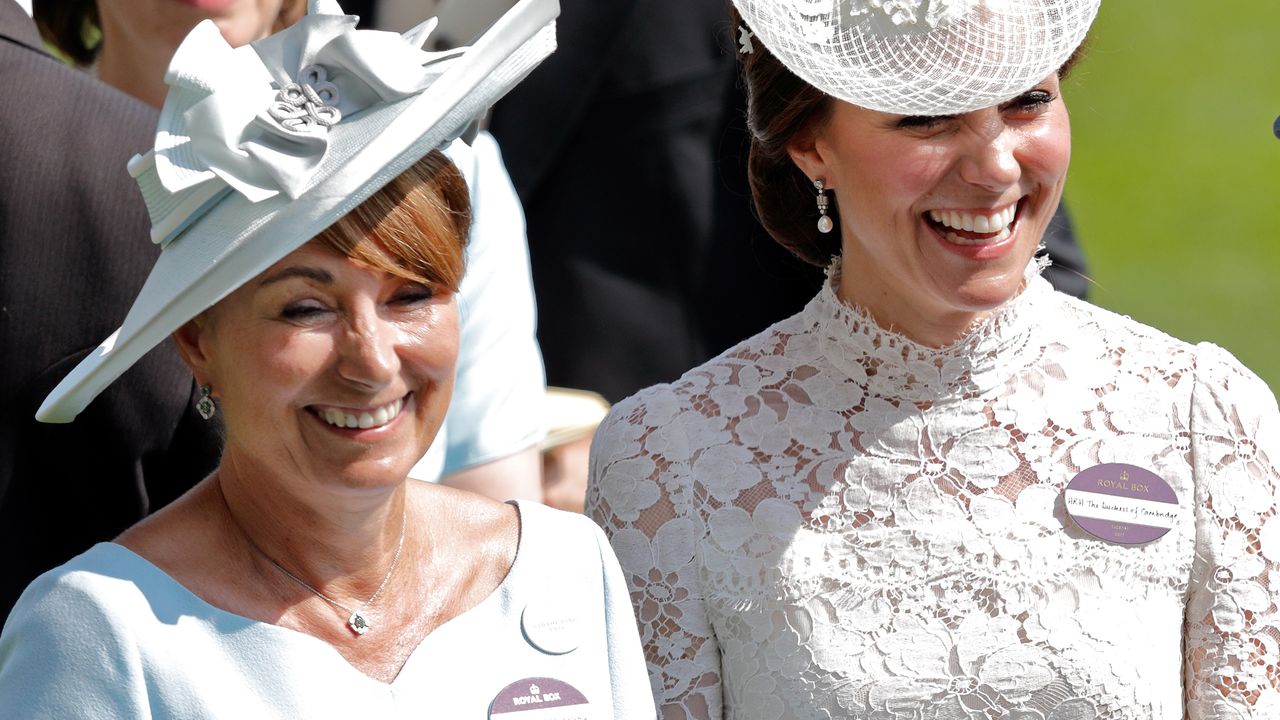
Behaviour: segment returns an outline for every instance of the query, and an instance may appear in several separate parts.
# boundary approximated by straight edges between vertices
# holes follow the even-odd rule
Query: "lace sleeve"
[[[672,391],[659,387],[618,405],[599,428],[593,444],[587,510],[609,537],[630,588],[659,715],[666,720],[708,720],[721,717],[722,702],[719,649],[703,603],[696,550],[706,528],[692,502],[693,484],[689,476],[689,443],[679,424],[681,409]]]
[[[1188,718],[1280,718],[1280,516],[1280,417],[1273,392],[1225,351],[1207,343],[1198,347],[1196,387],[1192,405],[1192,452],[1196,477],[1197,547],[1185,627],[1185,672]]]

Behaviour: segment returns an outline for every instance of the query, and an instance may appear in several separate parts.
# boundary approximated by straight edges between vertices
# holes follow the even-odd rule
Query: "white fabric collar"
[[[1025,268],[1026,288],[1000,309],[976,322],[966,335],[947,347],[933,348],[918,343],[903,334],[880,326],[866,310],[842,302],[833,291],[839,276],[839,259],[828,270],[828,281],[802,313],[817,333],[818,352],[874,396],[935,404],[986,392],[998,386],[1035,356],[1029,350],[1037,319],[1035,307],[1053,292],[1051,286],[1039,275],[1047,261],[1035,258]]]
[[[32,0],[16,0],[17,4],[29,15],[27,16],[33,16],[32,5]]]

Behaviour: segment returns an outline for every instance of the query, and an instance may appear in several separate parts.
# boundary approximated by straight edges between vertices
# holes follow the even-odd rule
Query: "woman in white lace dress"
[[[616,406],[596,437],[588,509],[610,536],[631,586],[662,718],[1040,719],[1280,718],[1280,517],[1280,415],[1269,387],[1216,345],[1188,345],[1149,327],[1055,292],[1040,277],[1034,254],[1065,182],[1071,139],[1057,71],[1074,54],[1097,9],[1097,0],[1012,0],[1005,2],[875,2],[793,3],[736,0],[750,104],[752,187],[761,217],[775,238],[812,262],[830,266],[830,281],[804,310],[667,385],[653,387]],[[1161,487],[1163,506],[1116,489]],[[1156,506],[1164,520],[1142,520]]]

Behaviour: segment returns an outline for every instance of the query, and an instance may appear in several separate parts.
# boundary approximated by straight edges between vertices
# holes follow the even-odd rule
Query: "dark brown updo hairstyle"
[[[740,54],[743,80],[747,91],[747,125],[752,135],[748,166],[748,177],[758,219],[775,241],[808,263],[825,268],[842,249],[839,230],[824,235],[817,230],[816,190],[812,182],[794,163],[786,148],[801,131],[826,121],[831,110],[832,98],[795,75],[756,39],[753,44],[753,52]],[[734,29],[746,27],[736,9],[729,5]],[[836,204],[832,201],[827,212],[838,225],[839,216]]]

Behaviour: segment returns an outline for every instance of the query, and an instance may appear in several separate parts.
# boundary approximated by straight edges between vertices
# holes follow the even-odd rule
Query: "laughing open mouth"
[[[979,245],[999,243],[1009,238],[1016,226],[1025,198],[1018,202],[991,213],[978,213],[966,211],[944,210],[929,210],[925,216],[926,222],[949,242],[961,245]]]

